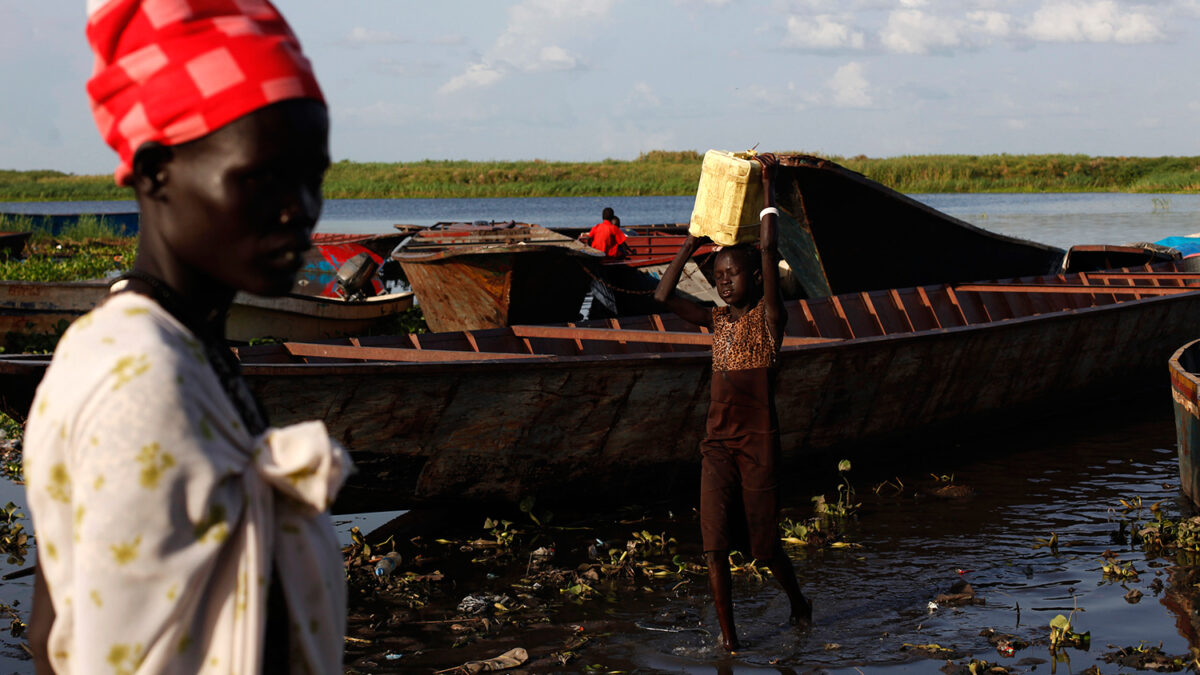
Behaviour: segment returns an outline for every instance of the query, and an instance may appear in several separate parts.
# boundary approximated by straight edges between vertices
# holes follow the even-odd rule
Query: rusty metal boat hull
[[[1182,493],[1194,504],[1200,506],[1200,451],[1200,377],[1200,340],[1193,340],[1174,352],[1167,363],[1169,367],[1177,442],[1178,461]]]
[[[401,259],[404,272],[419,301],[427,324],[435,331],[469,330],[523,323],[550,323],[576,320],[591,281],[583,260],[567,251],[551,247],[531,247],[520,249],[494,250],[483,253],[465,253],[452,256],[422,260]]]
[[[434,331],[476,330],[522,323],[550,323],[576,320],[594,274],[591,269],[603,255],[571,237],[537,225],[511,221],[503,223],[440,223],[434,227],[411,230],[406,226],[397,226],[412,234],[390,254],[401,266],[418,299],[427,325]]]

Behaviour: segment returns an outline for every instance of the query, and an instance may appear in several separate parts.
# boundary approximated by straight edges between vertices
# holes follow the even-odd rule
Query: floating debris
[[[1060,614],[1049,622],[1050,638],[1050,648],[1052,652],[1069,647],[1087,650],[1090,645],[1090,631],[1081,634],[1076,632],[1069,618]]]
[[[1008,658],[1014,656],[1015,652],[1026,648],[1030,646],[1030,642],[1015,635],[995,632],[992,628],[987,628],[980,632],[980,636],[985,637],[1001,656]]]
[[[1161,651],[1161,646],[1148,646],[1143,643],[1136,647],[1124,647],[1102,655],[1102,659],[1107,663],[1112,663],[1141,670],[1150,670],[1160,672],[1179,672],[1195,661],[1191,655],[1170,656]]]
[[[454,668],[436,671],[435,675],[449,674],[454,675],[475,675],[482,672],[492,672],[504,670],[522,665],[529,659],[526,649],[517,647],[498,656],[485,660],[468,662]]]
[[[502,608],[506,610],[508,605],[513,603],[512,599],[507,595],[485,594],[479,594],[475,595],[468,595],[461,600],[457,607],[458,612],[465,615],[477,615],[485,613],[494,608]]]
[[[917,644],[904,643],[901,647],[901,651],[910,651],[930,659],[937,659],[954,660],[964,658],[965,654],[954,649],[945,647],[935,643]]]
[[[964,580],[960,579],[951,585],[948,593],[938,595],[935,601],[938,605],[958,606],[969,605],[980,605],[985,604],[985,599],[976,596],[974,589],[971,585]]]
[[[396,568],[402,561],[402,556],[398,553],[393,551],[383,556],[376,564],[374,570],[375,576],[381,580],[387,579]]]

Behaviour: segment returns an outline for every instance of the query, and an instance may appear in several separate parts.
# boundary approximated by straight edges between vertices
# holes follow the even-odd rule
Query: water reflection
[[[1195,641],[1195,567],[1183,572],[1148,558],[1120,535],[1120,499],[1171,503],[1178,491],[1171,422],[1164,405],[1144,412],[1108,411],[1109,417],[1083,417],[992,442],[978,439],[957,446],[946,439],[932,439],[927,452],[889,462],[857,458],[854,479],[864,503],[853,539],[861,548],[813,552],[792,550],[804,590],[814,600],[814,628],[799,633],[786,629],[787,601],[769,582],[738,580],[736,614],[748,648],[726,663],[715,649],[715,639],[704,633],[614,635],[608,654],[622,654],[638,667],[685,672],[756,672],[802,666],[852,672],[856,667],[929,673],[931,662],[918,660],[905,645],[935,644],[1009,667],[1024,658],[1051,660],[1045,645],[1051,618],[1074,611],[1079,631],[1091,631],[1093,651],[1070,650],[1070,671],[1100,663],[1104,645],[1136,645],[1143,641],[1162,642],[1165,653],[1184,654]],[[974,488],[974,496],[960,501],[914,496],[911,490],[895,497],[871,494],[869,486],[896,477],[912,489],[950,471],[957,482]],[[930,608],[930,601],[960,579],[966,579],[985,600],[984,605]],[[1105,580],[1101,570],[1106,549],[1143,571],[1139,580],[1122,583]],[[1015,635],[1036,645],[1005,658],[980,632],[986,628]],[[715,636],[718,627],[700,592],[681,600],[700,628]],[[1124,596],[1134,587],[1160,602],[1130,603]],[[1034,548],[1035,540],[1057,534],[1057,548]],[[803,508],[809,493],[793,494],[793,507]],[[1152,580],[1167,579],[1167,593]]]

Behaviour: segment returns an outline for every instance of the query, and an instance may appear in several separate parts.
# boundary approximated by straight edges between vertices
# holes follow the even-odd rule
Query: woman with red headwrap
[[[89,0],[88,36],[97,60],[88,91],[100,133],[121,157],[115,180],[133,188],[142,215],[137,260],[106,301],[66,331],[34,401],[26,433],[25,472],[39,548],[39,570],[29,636],[41,671],[142,673],[179,672],[340,672],[345,619],[344,569],[327,510],[351,465],[319,421],[271,429],[224,342],[224,318],[236,291],[278,295],[290,289],[321,208],[320,186],[328,161],[328,118],[319,87],[295,37],[267,0]]]

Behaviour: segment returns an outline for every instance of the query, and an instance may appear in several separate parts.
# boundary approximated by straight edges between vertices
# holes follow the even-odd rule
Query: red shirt
[[[609,221],[605,220],[591,228],[589,235],[592,247],[603,252],[606,256],[613,257],[617,256],[619,252],[618,247],[625,242],[627,238],[621,230]]]

